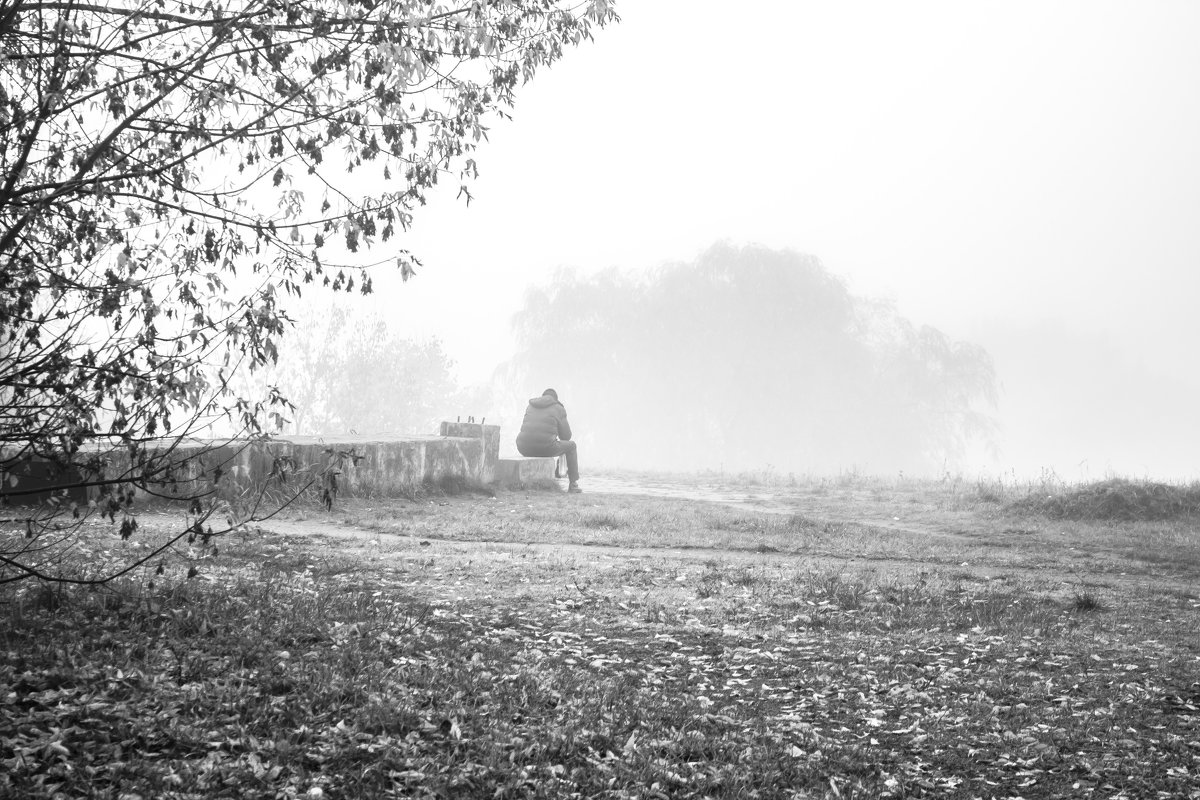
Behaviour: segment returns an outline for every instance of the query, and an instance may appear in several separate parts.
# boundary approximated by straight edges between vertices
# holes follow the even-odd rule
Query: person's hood
[[[532,398],[529,401],[530,406],[540,409],[545,409],[555,405],[561,405],[560,401],[549,395],[543,395],[538,397]]]

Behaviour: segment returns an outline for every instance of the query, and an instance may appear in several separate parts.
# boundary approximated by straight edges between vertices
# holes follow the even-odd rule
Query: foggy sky
[[[508,324],[527,286],[547,282],[557,267],[642,269],[694,257],[718,239],[810,252],[860,294],[890,298],[907,318],[990,349],[1003,388],[998,415],[1005,431],[1000,460],[976,463],[989,471],[1055,469],[1065,477],[1102,477],[1106,472],[1192,478],[1200,469],[1194,411],[1200,400],[1193,350],[1200,339],[1200,147],[1200,50],[1200,5],[1191,2],[799,3],[623,2],[617,6],[624,20],[524,87],[512,122],[498,122],[478,157],[481,173],[469,210],[448,189],[419,216],[405,245],[427,262],[416,281],[405,284],[378,274],[379,298],[405,334],[441,337],[466,382],[485,379],[513,346]],[[548,374],[517,391],[519,397],[560,381]]]

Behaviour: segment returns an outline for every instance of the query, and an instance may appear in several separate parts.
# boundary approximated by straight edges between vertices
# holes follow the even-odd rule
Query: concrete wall
[[[259,442],[191,439],[168,442],[150,457],[156,477],[149,492],[170,497],[184,497],[209,491],[216,480],[219,495],[230,500],[255,495],[264,488],[277,492],[297,489],[315,477],[318,491],[325,485],[322,474],[333,469],[339,496],[396,496],[410,493],[423,484],[453,477],[489,483],[495,480],[500,431],[497,425],[446,422],[441,425],[442,435],[407,435],[314,437],[282,436]],[[13,468],[14,486],[43,488],[51,493],[59,483],[35,463]],[[126,450],[103,451],[96,450],[89,457],[103,460],[103,477],[112,480],[128,473],[130,461]],[[97,486],[87,492],[93,498],[100,494]],[[19,497],[12,497],[13,503],[25,502]]]
[[[495,480],[500,443],[500,426],[471,422],[455,422],[443,421],[440,426],[440,433],[441,437],[472,439],[477,439],[481,441],[483,450],[483,472],[479,479],[489,484]]]

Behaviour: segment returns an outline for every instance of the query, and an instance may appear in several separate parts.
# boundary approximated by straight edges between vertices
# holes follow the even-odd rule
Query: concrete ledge
[[[504,488],[513,489],[520,489],[539,481],[555,481],[555,474],[556,458],[552,457],[536,458],[515,457],[498,459],[495,470],[496,482]]]
[[[131,476],[144,477],[151,492],[168,497],[189,497],[213,492],[230,501],[252,498],[266,487],[285,492],[333,469],[339,496],[401,496],[427,482],[453,476],[488,484],[494,480],[499,444],[499,426],[470,423],[443,423],[441,435],[402,434],[314,436],[279,436],[264,441],[187,439],[163,440],[159,448],[151,446],[135,466],[127,450],[95,444],[77,454],[78,466],[64,471],[47,461],[0,448],[0,498],[19,504],[44,502],[53,497],[82,503],[99,496],[97,485],[83,486],[98,479],[119,481]],[[287,487],[280,481],[286,475]]]
[[[208,487],[220,471],[219,494],[229,499],[251,496],[270,483],[270,477],[282,472],[288,476],[288,484],[298,487],[331,468],[336,468],[338,494],[347,497],[400,496],[425,482],[453,476],[487,482],[490,476],[485,451],[480,440],[455,437],[410,435],[391,439],[363,436],[310,437],[302,436],[280,436],[264,442],[188,442],[177,446],[170,456],[176,491],[184,496]],[[114,466],[122,470],[129,468],[117,452]]]

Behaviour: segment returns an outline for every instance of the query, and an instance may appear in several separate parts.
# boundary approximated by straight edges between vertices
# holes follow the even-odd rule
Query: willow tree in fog
[[[670,265],[640,279],[612,271],[584,279],[564,272],[550,286],[530,292],[516,322],[519,352],[514,369],[532,383],[553,382],[568,404],[592,460],[629,466],[757,468],[767,466],[795,470],[931,468],[953,463],[973,436],[987,436],[992,422],[981,410],[994,403],[995,379],[989,356],[978,346],[952,341],[934,328],[913,326],[887,305],[856,297],[814,257],[753,246],[738,248],[718,244],[693,263]]]

